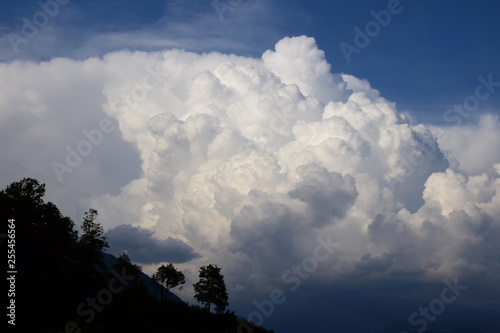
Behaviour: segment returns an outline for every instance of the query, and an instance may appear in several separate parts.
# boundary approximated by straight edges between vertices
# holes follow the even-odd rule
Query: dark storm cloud
[[[368,274],[370,274],[373,272],[383,272],[389,269],[394,263],[393,259],[393,255],[385,252],[382,256],[378,257],[373,257],[369,254],[364,255],[355,265],[355,267]]]
[[[348,175],[344,177],[340,174],[335,172],[329,172],[326,168],[318,166],[317,164],[310,164],[297,169],[297,173],[304,177],[294,190],[289,192],[290,197],[299,200],[308,204],[310,210],[310,214],[313,218],[312,225],[316,227],[321,227],[331,223],[334,220],[344,218],[346,213],[356,200],[357,194],[354,177]]]
[[[252,205],[248,205],[243,207],[240,212],[233,220],[231,226],[231,234],[234,241],[229,247],[230,250],[244,253],[255,263],[262,265],[273,265],[276,269],[276,263],[283,264],[287,264],[293,261],[295,257],[300,256],[300,251],[298,251],[299,238],[304,237],[307,233],[303,220],[298,214],[294,213],[290,207],[282,203],[265,200],[266,195],[263,193],[253,193],[263,201]]]
[[[169,237],[164,240],[159,240],[153,237],[154,232],[139,227],[135,227],[131,225],[122,225],[107,231],[108,242],[110,246],[110,250],[115,254],[126,251],[133,261],[144,264],[157,264],[161,262],[183,263],[199,257],[192,247],[177,239]]]

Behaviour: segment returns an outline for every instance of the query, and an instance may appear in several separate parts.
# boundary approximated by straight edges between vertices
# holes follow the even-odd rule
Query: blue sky
[[[438,325],[471,323],[476,326],[498,315],[500,212],[500,37],[499,4],[494,1],[313,1],[257,0],[83,1],[49,0],[45,12],[37,1],[4,0],[0,14],[0,188],[33,174],[47,184],[47,197],[78,224],[85,210],[97,208],[114,254],[124,250],[150,274],[163,262],[174,262],[194,283],[198,267],[215,262],[226,275],[232,310],[259,321],[274,290],[281,290],[287,299],[261,321],[278,333],[298,331],[379,332],[385,325],[406,325],[414,312],[438,299],[450,283],[467,286],[439,316]],[[193,289],[187,285],[178,295],[192,303]],[[347,58],[344,51],[347,44],[358,49]],[[386,18],[387,24],[377,24],[373,15]],[[360,30],[371,38],[362,45]],[[330,238],[339,248],[325,247]]]
[[[379,32],[359,54],[352,54],[352,61],[348,63],[339,46],[343,41],[352,45],[355,34],[353,29],[356,25],[363,30],[373,18],[370,12],[387,9],[389,1],[253,1],[233,1],[234,9],[223,13],[224,21],[218,20],[215,8],[209,1],[106,1],[98,4],[75,0],[61,6],[62,12],[50,20],[45,30],[56,29],[57,38],[48,42],[34,39],[32,48],[21,45],[21,53],[13,54],[7,47],[3,53],[3,59],[48,59],[55,56],[68,55],[75,57],[100,56],[111,48],[124,48],[148,50],[163,48],[144,42],[122,40],[114,46],[100,44],[92,38],[105,33],[132,33],[151,34],[155,39],[176,40],[175,45],[200,52],[217,50],[255,56],[272,47],[283,36],[307,35],[315,38],[331,64],[334,72],[342,72],[365,78],[388,99],[397,103],[400,110],[409,111],[418,121],[439,124],[442,120],[442,113],[454,104],[459,103],[475,88],[478,76],[492,73],[494,78],[500,76],[497,60],[500,56],[499,22],[497,15],[500,4],[494,1],[460,1],[451,3],[444,1],[400,1],[400,13],[391,15],[390,23]],[[4,33],[20,31],[23,17],[29,17],[40,9],[36,2],[22,1],[3,1],[0,19]],[[499,93],[481,104],[481,110],[491,111],[500,100]],[[202,40],[209,36],[214,43],[196,43],[197,36]]]

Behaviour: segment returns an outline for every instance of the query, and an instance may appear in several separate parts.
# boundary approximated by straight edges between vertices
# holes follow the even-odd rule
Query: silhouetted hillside
[[[161,292],[158,285],[151,279],[151,277],[141,271],[139,271],[135,279],[136,280],[141,282],[146,288],[147,293],[157,301],[161,301]],[[105,264],[107,269],[111,270],[114,266],[119,265],[119,259],[111,254],[105,253],[103,259],[104,264]],[[186,303],[182,300],[171,291],[169,291],[166,295],[167,300],[173,302],[179,302]]]
[[[19,332],[149,332],[195,333],[237,332],[241,321],[234,313],[227,311],[218,315],[196,306],[190,306],[172,293],[168,292],[166,300],[160,301],[158,285],[124,254],[118,258],[103,252],[108,246],[103,229],[96,219],[97,211],[90,209],[85,215],[82,226],[83,234],[79,235],[72,220],[62,215],[54,204],[44,202],[45,186],[34,179],[26,178],[8,186],[0,192],[0,217],[3,221],[0,233],[7,234],[8,220],[14,220],[16,233],[15,244],[9,244],[15,251],[15,265],[9,268],[17,271],[15,285],[15,325],[9,325],[9,329]],[[253,333],[271,332],[260,328],[252,328]],[[3,250],[7,251],[7,242],[1,239]]]

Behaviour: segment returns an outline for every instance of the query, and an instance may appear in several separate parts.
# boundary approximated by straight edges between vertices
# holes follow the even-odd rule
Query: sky
[[[499,312],[500,166],[500,24],[497,15],[500,5],[493,1],[282,1],[278,0],[162,1],[6,1],[0,11],[0,186],[32,176],[47,184],[47,197],[78,224],[89,207],[97,209],[114,254],[124,251],[150,275],[161,263],[171,262],[185,272],[188,283],[177,295],[191,303],[199,266],[216,263],[225,275],[231,310],[277,332],[375,332],[390,324],[425,331],[425,326],[470,323],[488,332],[487,322]]]

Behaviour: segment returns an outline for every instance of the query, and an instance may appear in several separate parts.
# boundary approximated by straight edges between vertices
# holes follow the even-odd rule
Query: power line
[[[128,218],[133,221],[141,223],[141,218],[135,215],[125,211],[113,205],[102,200],[99,200],[92,196],[65,185],[46,176],[23,166],[7,158],[0,156],[0,161],[9,166],[25,173],[32,175],[39,180],[42,180],[77,196],[88,200],[97,204],[104,208],[112,211],[118,214]],[[282,280],[282,275],[270,270],[241,259],[237,258],[233,255],[229,257],[228,253],[212,247],[207,244],[202,244],[192,240],[188,239],[189,243],[199,250],[209,249],[210,251],[219,255],[227,260],[237,264],[245,265],[255,271],[259,271],[264,274],[273,279],[280,281]],[[332,303],[337,304],[335,300],[326,295],[322,291],[318,291],[310,286],[305,284],[305,281],[301,281],[301,290],[315,296],[331,301]],[[345,302],[340,305],[349,308],[367,313],[367,312],[352,304],[345,304]],[[174,235],[163,226],[157,226],[157,229],[163,230],[165,235]],[[371,313],[372,316],[379,317],[379,315]]]
[[[125,211],[113,205],[102,200],[99,200],[92,196],[65,185],[33,170],[27,168],[13,161],[2,156],[0,156],[0,161],[16,169],[34,176],[39,180],[42,180],[84,199],[88,200],[129,219],[136,222],[141,222],[141,218],[135,215]],[[238,258],[229,257],[227,253],[212,247],[207,244],[202,244],[192,240],[188,239],[189,242],[195,245],[198,250],[203,250],[208,248],[211,252],[214,252],[226,258],[226,259],[235,263],[243,264],[250,267],[255,270],[258,270],[269,275],[271,277],[276,278],[282,276],[256,265],[254,265],[247,261],[242,260]],[[157,228],[164,232],[163,236],[174,235],[163,226],[157,226]]]

